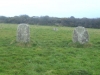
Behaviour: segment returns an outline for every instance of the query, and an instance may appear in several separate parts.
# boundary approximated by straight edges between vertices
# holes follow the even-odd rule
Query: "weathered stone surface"
[[[58,31],[58,28],[53,28],[54,31]]]
[[[75,28],[73,34],[73,42],[76,43],[77,42],[81,44],[87,43],[89,40],[89,36],[87,31],[84,27],[80,26],[79,26]]]
[[[30,42],[30,32],[29,25],[27,24],[19,24],[17,30],[17,40],[16,38],[17,42],[26,43]]]

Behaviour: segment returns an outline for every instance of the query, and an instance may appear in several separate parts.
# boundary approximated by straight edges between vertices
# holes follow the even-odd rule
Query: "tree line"
[[[34,24],[37,25],[49,25],[62,26],[66,26],[73,27],[82,26],[88,28],[100,28],[100,18],[76,18],[73,16],[72,16],[68,18],[60,18],[56,17],[42,16],[38,17],[40,16],[33,16],[31,17],[27,15],[19,15],[21,16],[8,17],[4,16],[0,16],[0,23],[11,23],[15,24],[26,23],[34,25]]]

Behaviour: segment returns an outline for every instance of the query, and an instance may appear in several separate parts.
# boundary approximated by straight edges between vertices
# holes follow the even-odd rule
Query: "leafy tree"
[[[39,16],[41,17],[35,16],[30,17],[27,15],[22,15],[18,16],[10,17],[0,16],[0,23],[17,23],[15,24],[24,23],[32,24],[47,25],[58,25],[67,26],[74,27],[81,26],[89,28],[100,28],[100,18],[85,18],[87,17],[81,18],[76,18],[73,16],[72,16],[68,18],[62,18],[54,17],[50,17],[46,15],[47,16]]]

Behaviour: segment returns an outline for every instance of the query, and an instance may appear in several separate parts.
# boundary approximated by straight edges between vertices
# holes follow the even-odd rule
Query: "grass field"
[[[17,25],[15,24],[0,24],[0,75],[100,75],[100,29],[87,29],[89,33],[90,37],[90,41],[89,43],[84,45],[74,44],[72,42],[72,35],[74,28],[68,27],[57,27],[58,29],[58,31],[54,31],[53,28],[55,27],[51,26],[44,26],[34,25],[30,25],[30,35],[31,41],[28,45],[22,44],[16,42],[16,37]]]

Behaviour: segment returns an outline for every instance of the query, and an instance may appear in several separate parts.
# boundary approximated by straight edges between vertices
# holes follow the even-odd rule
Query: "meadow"
[[[74,44],[72,42],[72,36],[74,28],[75,27],[59,27],[61,26],[55,27],[59,29],[56,31],[55,31],[52,29],[56,26],[46,26],[34,25],[30,25],[30,36],[31,40],[29,44],[25,44],[19,43],[16,42],[17,24],[5,24],[1,23],[0,26],[0,75],[100,75],[100,29],[95,29],[87,28],[87,29],[89,33],[90,39],[89,43],[85,44],[86,45]]]

